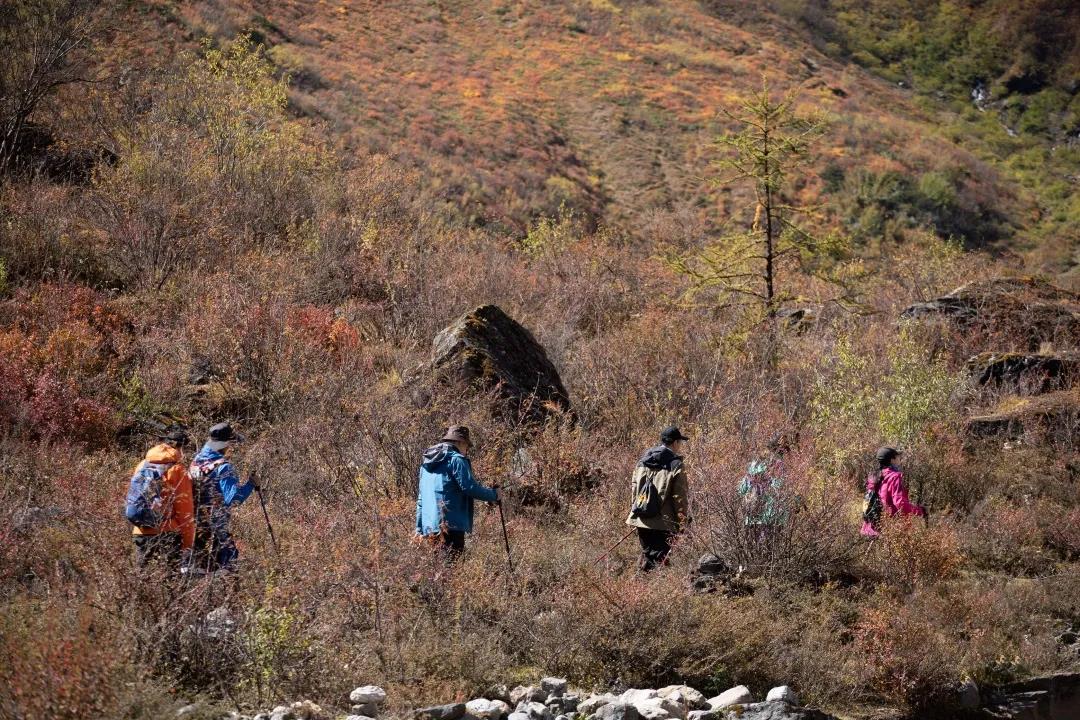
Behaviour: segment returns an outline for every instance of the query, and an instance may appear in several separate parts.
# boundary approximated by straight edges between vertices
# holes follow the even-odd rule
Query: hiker
[[[133,523],[132,536],[135,549],[136,567],[144,570],[150,562],[159,560],[175,570],[185,564],[191,553],[195,536],[192,483],[183,463],[183,449],[188,443],[188,436],[182,428],[173,428],[157,438],[162,441],[150,448],[132,476],[126,501],[125,515]]]
[[[195,557],[197,569],[207,571],[235,569],[238,552],[230,531],[231,510],[245,501],[252,492],[260,489],[252,476],[242,485],[232,463],[228,460],[227,455],[232,446],[245,438],[234,430],[229,423],[220,423],[210,428],[208,439],[191,463],[190,472],[197,496]]]
[[[889,516],[913,516],[927,517],[927,508],[911,503],[902,471],[899,466],[901,452],[895,448],[886,446],[879,449],[876,454],[880,470],[867,476],[866,493],[861,534],[872,539],[880,536],[880,519],[883,513]]]
[[[765,542],[774,530],[787,522],[789,516],[781,495],[784,482],[784,457],[790,448],[787,438],[783,435],[778,435],[770,439],[762,456],[751,461],[737,488],[738,495],[743,498],[746,526],[755,530],[754,537],[760,541]]]
[[[416,509],[416,534],[440,543],[449,560],[455,559],[464,549],[466,535],[472,532],[475,500],[496,504],[500,498],[498,486],[486,487],[476,481],[468,455],[472,445],[469,428],[465,426],[451,426],[440,441],[425,451],[419,473],[419,485]]]
[[[625,523],[636,528],[642,552],[638,567],[643,571],[649,571],[666,563],[673,539],[689,521],[688,486],[681,452],[687,439],[676,426],[670,426],[661,433],[661,444],[646,451],[640,460],[633,476],[632,490],[634,494],[630,513]]]

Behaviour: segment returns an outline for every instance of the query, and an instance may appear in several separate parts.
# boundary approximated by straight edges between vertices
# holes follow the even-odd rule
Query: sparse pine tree
[[[798,224],[798,217],[813,209],[798,205],[785,192],[792,178],[802,166],[814,141],[824,133],[826,123],[821,119],[804,117],[795,113],[793,92],[774,100],[767,81],[763,81],[762,88],[741,99],[737,111],[723,111],[726,116],[737,124],[737,130],[721,136],[717,141],[727,152],[719,162],[721,172],[716,181],[724,185],[750,183],[754,192],[753,214],[749,226],[723,235],[697,253],[668,257],[669,265],[690,278],[691,284],[686,296],[687,301],[714,307],[750,306],[763,310],[767,317],[774,317],[783,304],[794,297],[792,290],[795,280],[785,269],[812,270],[821,256],[830,254],[839,246],[835,238],[818,239]]]

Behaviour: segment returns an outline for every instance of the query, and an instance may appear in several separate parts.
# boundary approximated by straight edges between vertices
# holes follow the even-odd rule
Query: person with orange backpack
[[[130,479],[125,506],[125,516],[133,526],[132,534],[138,568],[145,569],[150,562],[160,559],[176,570],[183,567],[190,556],[194,544],[195,534],[192,482],[185,468],[182,449],[188,442],[188,436],[182,428],[173,428],[158,438],[162,441],[150,448]]]

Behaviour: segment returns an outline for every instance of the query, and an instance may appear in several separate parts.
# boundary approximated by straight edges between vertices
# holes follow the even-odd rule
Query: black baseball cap
[[[176,445],[181,447],[186,446],[189,442],[189,436],[185,428],[178,426],[171,426],[158,435],[157,438],[170,444]]]
[[[661,441],[665,444],[669,444],[676,441],[689,441],[689,438],[682,434],[678,427],[671,425],[664,429],[660,435]]]
[[[876,455],[878,462],[888,462],[902,454],[901,451],[893,447],[887,446],[883,446],[877,450]]]
[[[211,427],[209,431],[209,440],[216,442],[229,442],[236,443],[243,442],[245,438],[243,435],[234,431],[230,424],[226,422],[217,424]]]

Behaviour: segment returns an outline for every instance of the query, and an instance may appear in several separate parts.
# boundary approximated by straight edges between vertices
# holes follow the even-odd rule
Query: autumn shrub
[[[125,644],[115,624],[101,618],[86,603],[64,608],[53,600],[35,603],[8,601],[0,614],[0,654],[6,659],[0,666],[0,707],[6,717],[19,718],[47,717],[56,718],[80,718],[89,713],[105,715],[111,711],[125,679],[127,659],[124,655]]]
[[[1015,575],[1038,574],[1048,571],[1052,563],[1051,559],[1043,553],[1044,533],[1041,527],[1039,512],[1035,505],[995,497],[980,503],[966,520],[966,527],[962,537],[965,555],[978,567],[1007,572]]]
[[[905,592],[910,592],[916,588],[931,586],[956,576],[963,562],[957,528],[946,522],[940,521],[930,526],[925,526],[922,520],[913,516],[896,517],[883,520],[882,537],[871,546],[869,560],[887,583]]]

